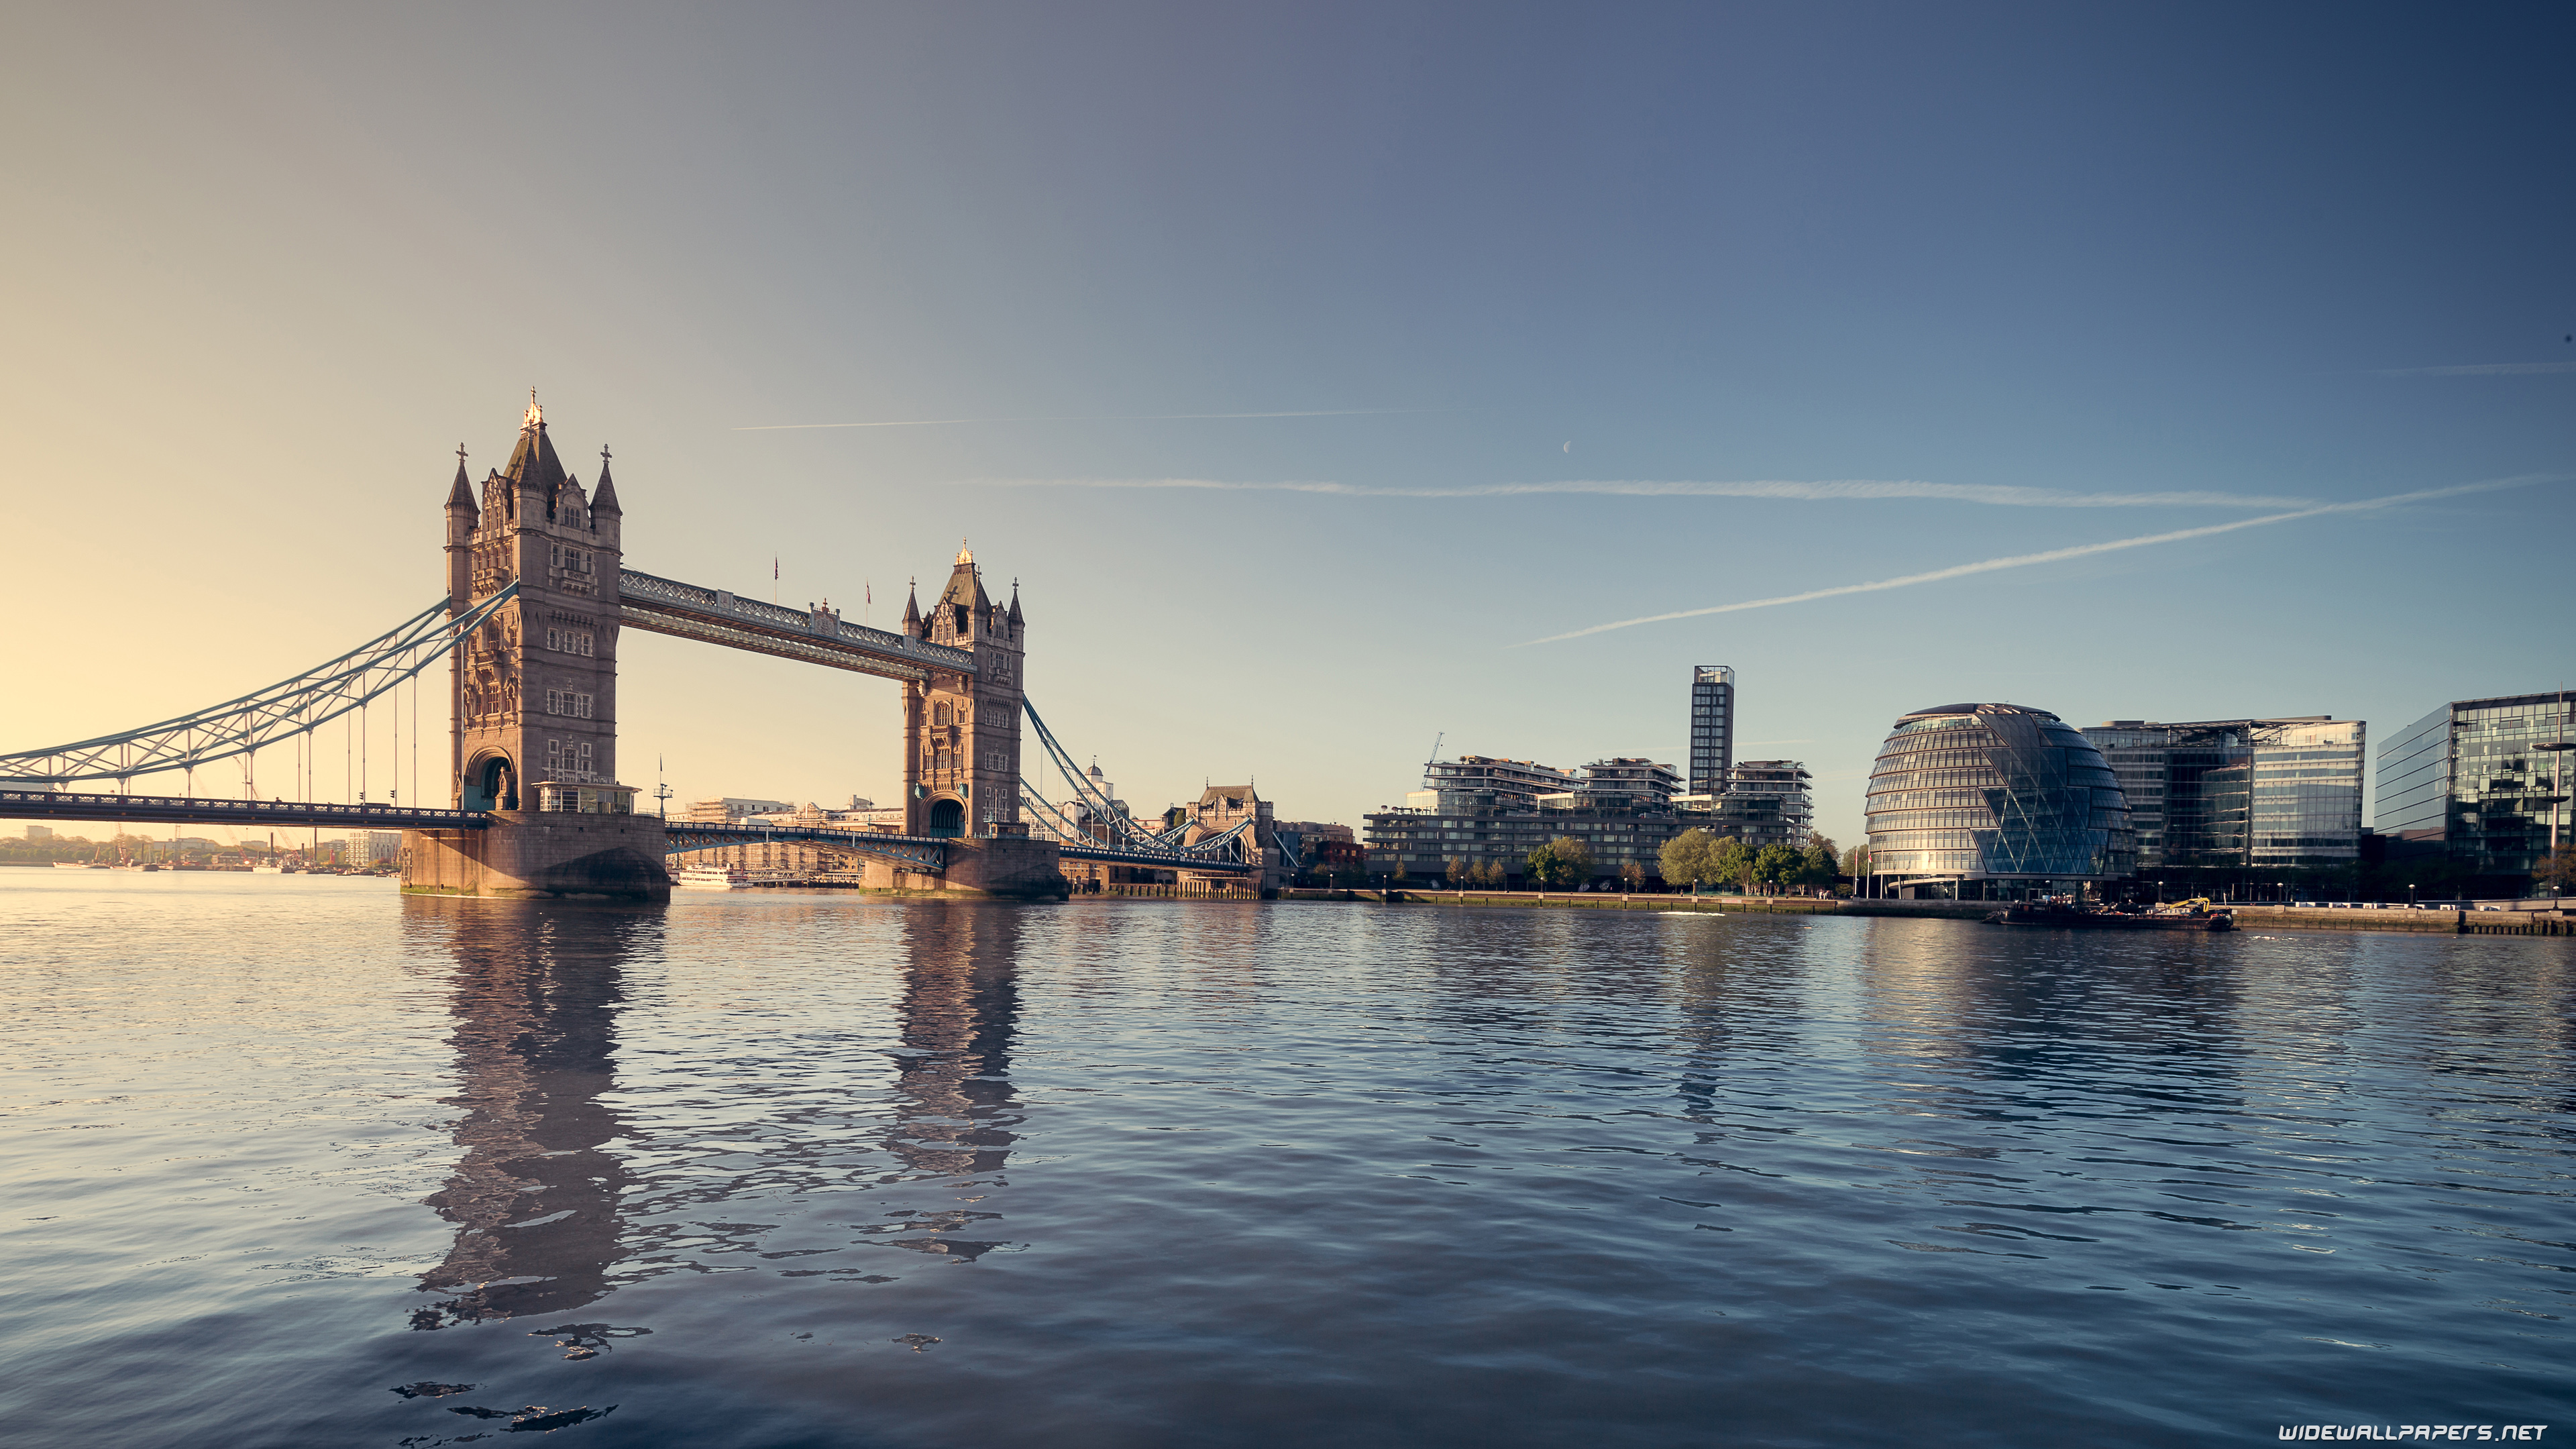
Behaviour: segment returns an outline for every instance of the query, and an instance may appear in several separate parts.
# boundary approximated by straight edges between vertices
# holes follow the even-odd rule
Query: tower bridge
[[[189,715],[69,745],[0,756],[0,813],[15,817],[394,827],[406,830],[405,891],[441,894],[667,896],[667,857],[748,840],[812,840],[868,859],[870,882],[1029,897],[1063,892],[1060,857],[1182,871],[1266,886],[1294,867],[1262,816],[1222,830],[1149,830],[1085,797],[1087,783],[1022,694],[1027,626],[1015,584],[1007,607],[989,597],[971,550],[961,546],[947,581],[926,611],[913,591],[897,631],[851,625],[826,605],[801,611],[625,567],[624,516],[605,449],[590,489],[563,466],[533,398],[508,463],[475,483],[462,450],[445,506],[445,599],[373,641],[277,685]],[[897,681],[904,818],[898,831],[674,823],[634,811],[637,788],[620,782],[617,762],[620,635],[630,628]],[[196,797],[195,769],[238,757],[247,787],[258,752],[358,710],[444,659],[449,663],[451,808]],[[1022,779],[1024,718],[1067,783],[1073,811],[1059,810]],[[132,794],[134,779],[184,770],[192,788],[181,796]]]

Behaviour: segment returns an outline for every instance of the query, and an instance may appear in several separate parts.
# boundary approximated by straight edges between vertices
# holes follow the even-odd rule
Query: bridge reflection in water
[[[1023,1113],[1008,1074],[1020,1000],[1015,967],[1024,920],[1016,908],[964,902],[867,912],[899,975],[891,1024],[816,1021],[816,1031],[873,1035],[896,1065],[893,1078],[817,1117],[806,1100],[722,1104],[753,1158],[734,1175],[674,1177],[651,1129],[614,1107],[630,976],[659,970],[669,926],[663,911],[616,906],[406,897],[406,924],[418,948],[450,960],[456,1090],[442,1101],[461,1110],[450,1131],[463,1155],[425,1205],[455,1227],[451,1247],[418,1285],[435,1300],[412,1314],[415,1329],[572,1312],[606,1297],[623,1283],[694,1265],[671,1253],[662,1210],[828,1190],[938,1183],[940,1203],[888,1212],[905,1194],[884,1197],[843,1247],[896,1248],[967,1262],[1004,1245],[990,1230],[999,1214],[956,1203],[949,1190],[998,1185]],[[871,1271],[899,1260],[832,1269],[790,1252],[804,1266],[785,1275],[888,1280]],[[817,933],[850,928],[848,908],[837,903],[815,909]],[[571,1324],[572,1339],[637,1333],[603,1324]],[[785,1109],[746,1129],[742,1107]],[[626,1096],[657,1098],[656,1083],[627,1081]],[[738,1091],[766,1097],[766,1083],[741,1082]],[[643,1168],[619,1153],[621,1140],[647,1163]],[[836,1144],[812,1153],[817,1128]],[[783,1134],[803,1149],[761,1141]]]
[[[633,1179],[608,1144],[627,1132],[616,1112],[601,1100],[614,1083],[617,1017],[626,1000],[625,967],[630,955],[658,952],[659,919],[652,914],[407,896],[403,902],[407,928],[440,939],[454,961],[451,1002],[459,1088],[446,1102],[464,1110],[451,1130],[463,1153],[445,1185],[424,1202],[457,1228],[447,1258],[421,1277],[424,1292],[454,1295],[414,1313],[414,1327],[560,1312],[594,1301],[608,1292],[607,1272],[620,1256],[620,1198]]]

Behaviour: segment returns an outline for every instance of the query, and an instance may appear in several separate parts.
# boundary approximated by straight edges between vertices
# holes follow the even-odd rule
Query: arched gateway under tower
[[[1055,894],[1062,889],[1053,841],[1030,839],[1019,802],[1024,619],[1015,588],[1007,609],[987,596],[970,550],[961,547],[947,584],[927,613],[909,598],[900,634],[848,624],[827,606],[799,611],[626,569],[622,513],[605,448],[591,489],[562,465],[533,396],[508,463],[474,485],[461,450],[446,508],[446,574],[450,619],[480,618],[453,652],[451,783],[458,809],[489,812],[488,828],[410,831],[404,889],[421,894],[666,897],[665,851],[677,845],[661,819],[635,812],[637,789],[618,780],[617,663],[621,633],[635,628],[899,680],[906,821],[899,837],[853,836],[863,856],[877,839],[907,884],[1005,894]]]

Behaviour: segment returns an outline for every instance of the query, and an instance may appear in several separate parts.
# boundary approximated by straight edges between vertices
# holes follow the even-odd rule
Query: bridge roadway
[[[695,823],[665,820],[669,855],[733,845],[766,842],[810,842],[892,857],[931,871],[944,870],[945,848],[954,837],[915,836],[821,826],[784,826],[744,823]],[[1078,846],[1057,841],[1058,856],[1147,867],[1238,874],[1250,873],[1255,867],[1241,862],[1214,861],[1181,853],[1102,846]]]
[[[46,819],[328,827],[346,829],[481,829],[491,822],[483,812],[431,809],[380,803],[295,802],[34,790],[0,790],[0,818]]]
[[[382,803],[295,802],[34,790],[0,790],[0,818],[317,827],[344,829],[483,829],[492,823],[486,812],[420,808]],[[695,823],[664,820],[667,855],[761,841],[807,841],[890,858],[927,871],[944,871],[949,837],[914,836],[827,827]],[[1208,860],[1179,853],[1057,843],[1060,857],[1148,867],[1243,875],[1253,868],[1245,863]]]

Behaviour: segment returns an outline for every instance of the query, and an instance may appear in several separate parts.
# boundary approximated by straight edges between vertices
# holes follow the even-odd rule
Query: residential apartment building
[[[788,812],[796,808],[793,802],[733,797],[693,802],[684,807],[682,819],[687,823],[714,824],[738,822],[748,817]]]
[[[1731,666],[1695,666],[1691,689],[1688,794],[1714,797],[1726,792],[1733,767],[1734,725],[1734,675]]]
[[[1584,810],[1554,810],[1475,815],[1393,808],[1365,816],[1371,871],[1420,877],[1444,875],[1453,859],[1472,865],[1498,864],[1515,879],[1526,872],[1528,855],[1539,846],[1562,836],[1581,840],[1592,850],[1595,878],[1616,878],[1626,864],[1635,863],[1649,876],[1660,876],[1659,854],[1663,845],[1686,826],[1674,812],[1607,812]]]
[[[1585,783],[1581,772],[1561,770],[1532,761],[1465,755],[1450,761],[1433,761],[1426,765],[1422,789],[1407,794],[1407,808],[1455,813],[1500,812],[1536,809],[1539,796],[1577,790]]]
[[[1683,795],[1672,801],[1685,826],[1705,829],[1721,838],[1736,838],[1756,850],[1775,844],[1804,849],[1812,833],[1811,773],[1799,762],[1787,760],[1746,761],[1729,768],[1723,793]]]

